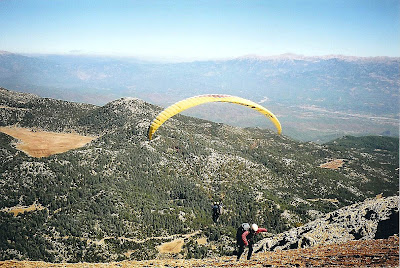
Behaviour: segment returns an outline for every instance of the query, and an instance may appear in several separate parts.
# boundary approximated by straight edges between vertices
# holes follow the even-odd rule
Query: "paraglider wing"
[[[168,107],[159,114],[157,116],[152,122],[149,129],[148,134],[149,139],[152,140],[153,135],[160,126],[167,120],[171,117],[187,109],[204,103],[213,102],[225,102],[239,104],[250,108],[258,111],[263,114],[272,121],[277,129],[279,135],[281,132],[281,125],[279,121],[274,114],[262,106],[256,103],[249,100],[234,96],[226,95],[214,95],[202,95],[189,98],[185,99],[174,104]]]

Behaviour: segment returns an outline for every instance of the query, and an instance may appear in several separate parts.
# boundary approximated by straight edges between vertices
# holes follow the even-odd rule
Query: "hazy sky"
[[[79,0],[0,0],[0,50],[18,53],[34,53],[95,54],[173,59],[171,58],[196,59],[236,57],[251,54],[255,54],[264,56],[291,53],[310,55],[320,55],[337,54],[359,56],[400,56],[400,0],[263,0],[231,1],[207,0],[203,1],[133,0],[95,0],[91,1]]]

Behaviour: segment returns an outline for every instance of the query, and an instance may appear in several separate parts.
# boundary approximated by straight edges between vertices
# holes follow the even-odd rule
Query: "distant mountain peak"
[[[0,55],[12,55],[13,53],[6,51],[0,50]]]
[[[119,99],[117,99],[105,105],[111,107],[116,111],[120,111],[122,107],[123,108],[128,110],[133,114],[148,114],[152,112],[152,109],[148,107],[150,104],[141,99],[132,97],[124,97]],[[150,116],[154,116],[153,114]]]
[[[240,59],[261,60],[268,60],[287,59],[304,59],[305,56],[303,55],[291,53],[284,53],[286,54],[275,55],[265,56],[254,54],[245,55],[241,57],[237,58]]]
[[[118,100],[115,101],[123,103],[128,102],[134,102],[132,101],[138,102],[142,102],[144,101],[138,98],[132,97],[124,97],[122,98],[121,98]]]
[[[286,53],[278,55],[265,56],[253,54],[246,55],[236,59],[247,60],[256,60],[260,61],[267,60],[295,60],[312,61],[327,60],[336,59],[344,61],[379,61],[396,60],[400,60],[400,57],[377,56],[373,57],[367,57],[351,56],[335,54],[326,55],[318,56],[306,56],[301,54],[289,53]]]

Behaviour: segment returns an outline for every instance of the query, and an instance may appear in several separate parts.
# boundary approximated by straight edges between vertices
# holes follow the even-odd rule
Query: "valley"
[[[141,61],[129,58],[120,58],[88,56],[48,55],[25,55],[2,52],[0,56],[0,86],[17,91],[36,94],[42,97],[101,105],[123,97],[135,97],[156,105],[166,107],[178,101],[195,95],[208,94],[226,94],[239,96],[261,104],[274,113],[285,124],[284,133],[294,139],[301,141],[313,141],[321,144],[346,135],[358,136],[373,135],[381,135],[395,137],[399,135],[398,124],[399,118],[398,103],[400,82],[398,68],[400,58],[390,57],[349,57],[338,55],[308,57],[300,55],[287,54],[268,57],[248,56],[231,59],[168,63]],[[187,115],[241,127],[269,127],[258,117],[254,117],[245,111],[227,106],[218,106],[212,105],[187,111]]]

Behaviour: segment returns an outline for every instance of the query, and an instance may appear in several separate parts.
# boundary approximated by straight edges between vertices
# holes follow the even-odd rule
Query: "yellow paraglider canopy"
[[[168,107],[160,113],[157,116],[152,122],[149,129],[148,134],[149,139],[152,140],[153,135],[160,126],[167,120],[171,117],[189,108],[202,104],[210,102],[225,102],[239,104],[250,108],[258,111],[263,114],[272,121],[276,128],[277,128],[278,134],[281,134],[281,125],[279,121],[274,114],[262,106],[256,103],[249,100],[234,96],[226,95],[210,94],[192,97],[185,99],[174,104]]]

